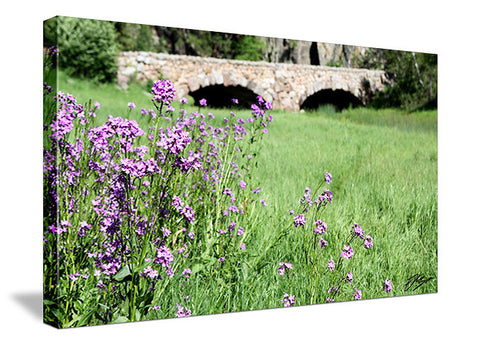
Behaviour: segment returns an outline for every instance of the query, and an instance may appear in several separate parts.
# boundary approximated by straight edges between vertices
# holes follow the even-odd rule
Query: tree
[[[393,83],[384,90],[376,95],[371,105],[375,107],[399,107],[409,110],[413,110],[437,107],[437,55],[433,54],[379,49],[369,49],[364,56],[363,67],[373,69],[380,69],[386,72],[387,78],[391,79]]]
[[[49,20],[53,22],[47,26],[44,42],[54,42],[59,50],[59,67],[69,74],[81,77],[85,77],[100,82],[109,82],[115,80],[117,72],[117,56],[118,48],[115,28],[112,22],[79,18],[65,17],[55,17]]]

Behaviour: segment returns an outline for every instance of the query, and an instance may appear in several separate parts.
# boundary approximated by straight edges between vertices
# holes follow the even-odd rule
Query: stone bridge
[[[294,111],[304,109],[315,108],[322,104],[332,104],[340,109],[350,106],[365,105],[376,92],[384,88],[389,82],[384,71],[377,70],[357,69],[294,64],[258,62],[219,59],[146,52],[122,52],[119,57],[118,84],[125,89],[135,79],[141,82],[153,82],[159,79],[169,79],[174,83],[178,98],[190,95],[194,98],[196,104],[204,97],[210,106],[231,106],[231,99],[236,98],[247,108],[253,102],[258,94],[272,104],[273,108]]]

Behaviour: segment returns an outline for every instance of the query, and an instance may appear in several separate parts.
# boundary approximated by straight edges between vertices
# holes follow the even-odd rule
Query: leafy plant
[[[437,55],[433,54],[379,49],[369,49],[365,55],[364,60],[364,67],[381,69],[386,71],[387,76],[393,83],[383,91],[376,94],[371,106],[376,108],[395,107],[399,107],[407,110],[434,109],[437,107]]]
[[[116,33],[113,22],[67,17],[56,17],[50,20],[55,23],[49,25],[55,29],[45,32],[48,40],[57,42],[58,48],[61,53],[59,57],[59,67],[71,75],[88,78],[94,81],[101,82],[108,82],[116,80],[117,66],[117,57],[118,47]]]

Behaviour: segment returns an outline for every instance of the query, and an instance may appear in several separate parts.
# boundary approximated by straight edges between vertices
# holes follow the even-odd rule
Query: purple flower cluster
[[[160,80],[155,82],[153,86],[151,91],[154,96],[151,100],[155,103],[159,103],[163,104],[170,105],[170,102],[174,100],[176,91],[175,92],[174,86],[172,82],[168,80]]]
[[[330,184],[332,180],[332,175],[328,172],[326,172],[325,175],[325,180],[327,184]]]
[[[306,222],[306,218],[304,214],[300,214],[294,217],[294,226],[296,227],[300,226],[304,226]]]
[[[174,315],[179,318],[183,317],[187,317],[191,316],[191,310],[187,309],[187,308],[182,306],[179,304],[177,304],[177,313]]]
[[[344,245],[344,247],[341,253],[340,257],[342,257],[348,260],[349,259],[352,257],[354,253],[353,250],[350,245]]]
[[[230,122],[222,127],[215,127],[204,122],[205,115],[196,111],[189,116],[182,109],[180,118],[157,117],[146,133],[136,121],[110,115],[104,124],[93,127],[91,121],[100,105],[97,101],[92,111],[80,105],[73,96],[59,92],[56,97],[58,108],[54,120],[45,128],[52,145],[44,149],[44,191],[48,198],[46,204],[48,227],[44,234],[45,246],[56,252],[62,261],[59,275],[76,282],[87,269],[94,268],[99,293],[113,292],[111,288],[121,288],[120,293],[129,295],[135,287],[146,283],[150,291],[166,276],[181,276],[186,280],[191,276],[191,270],[187,268],[182,272],[175,269],[191,254],[198,256],[205,242],[206,232],[193,233],[191,223],[201,223],[204,215],[211,215],[211,210],[218,209],[215,224],[219,231],[207,236],[219,244],[210,251],[221,262],[238,262],[237,256],[244,257],[246,229],[238,224],[245,220],[248,207],[257,202],[267,205],[264,199],[252,199],[252,193],[260,194],[261,189],[248,190],[250,171],[254,164],[255,153],[245,153],[240,141],[248,139],[250,145],[259,139],[257,129],[264,131],[274,118],[264,113],[271,108],[271,104],[258,97],[251,121],[230,113]],[[175,89],[170,81],[156,81],[152,88],[153,103],[159,113],[175,99]],[[178,304],[177,316],[187,316],[192,312]],[[138,114],[157,116],[154,111],[142,108]],[[292,268],[290,263],[281,263],[279,273]],[[130,102],[128,114],[137,112],[135,103]],[[229,271],[227,266],[219,267],[221,271]],[[296,223],[306,223],[304,218]],[[148,307],[160,308],[150,303]]]
[[[392,291],[392,283],[388,278],[383,282],[383,286],[386,293],[388,293]]]
[[[311,206],[313,205],[313,201],[311,199],[311,191],[309,187],[306,187],[305,190],[304,196],[301,198],[300,203],[303,205],[308,206],[306,205]],[[306,208],[308,212],[308,207],[306,207]]]
[[[193,210],[190,206],[185,204],[181,199],[180,197],[176,196],[174,196],[171,204],[179,214],[183,216],[188,222],[192,223],[195,219],[195,210]]]
[[[286,293],[285,292],[283,299],[282,298],[282,303],[284,303],[284,307],[288,307],[293,306],[296,304],[295,298],[295,295],[290,294]]]
[[[76,98],[69,94],[66,95],[59,90],[56,97],[58,108],[56,115],[56,119],[54,119],[51,125],[51,128],[53,132],[51,136],[56,141],[60,141],[66,138],[66,135],[71,132],[74,126],[74,120],[78,118],[83,119],[85,118],[85,115],[83,105],[77,103]]]
[[[279,264],[280,266],[278,270],[278,272],[281,276],[282,275],[284,274],[286,269],[292,269],[292,264],[284,262],[280,262]]]
[[[368,234],[364,235],[364,232],[362,228],[356,223],[354,223],[354,225],[352,227],[352,235],[356,236],[357,237],[364,242],[364,246],[366,249],[373,248],[373,238]]]
[[[335,269],[335,264],[333,260],[329,260],[328,263],[328,268],[331,272],[332,271]]]
[[[156,280],[161,279],[159,272],[156,270],[151,268],[151,266],[146,266],[148,267],[144,268],[143,272],[140,273],[140,276],[143,276],[155,281]]]
[[[319,244],[322,249],[324,249],[327,245],[328,243],[323,237],[319,239]]]
[[[190,137],[188,132],[183,129],[183,124],[180,122],[179,126],[169,127],[164,131],[161,128],[160,130],[158,143],[157,141],[156,146],[162,148],[169,153],[178,155],[192,142],[192,138]]]
[[[327,225],[328,224],[319,219],[313,224],[317,227],[315,227],[314,232],[315,233],[320,235],[326,233]]]
[[[126,158],[122,158],[120,167],[123,172],[133,177],[139,178],[161,172],[161,170],[158,166],[157,162],[152,158],[145,160],[137,160]]]
[[[352,232],[361,239],[363,239],[363,236],[364,232],[362,228],[356,223],[354,223],[354,225],[352,227]]]
[[[165,246],[161,246],[160,248],[157,248],[157,253],[154,262],[161,265],[161,266],[167,270],[167,275],[172,276],[173,276],[172,263],[174,261],[174,257],[170,250]]]
[[[347,277],[343,277],[343,280],[347,283],[351,284],[353,280],[353,274],[350,272],[348,272],[346,276]]]
[[[317,200],[316,198],[315,203],[319,206],[325,205],[332,202],[333,198],[333,194],[328,190],[324,190],[322,194],[319,194]]]
[[[368,234],[367,234],[364,239],[364,246],[366,249],[373,248],[373,241],[372,237]]]

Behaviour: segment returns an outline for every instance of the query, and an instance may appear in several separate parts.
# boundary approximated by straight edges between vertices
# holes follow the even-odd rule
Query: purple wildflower
[[[191,310],[189,310],[185,307],[180,306],[180,304],[177,304],[177,313],[174,315],[179,318],[182,317],[186,317],[191,316]]]
[[[172,82],[168,80],[160,80],[155,82],[153,86],[151,91],[154,96],[152,99],[153,102],[165,104],[169,105],[171,100],[172,102],[175,97],[175,90]]]
[[[192,273],[192,272],[190,268],[188,268],[184,270],[182,274],[185,278],[189,278]]]
[[[162,227],[161,230],[163,234],[163,237],[166,238],[171,235],[171,231],[168,229],[164,227]]]
[[[232,101],[234,104],[238,104],[238,99],[233,98]]]
[[[346,278],[344,276],[343,280],[344,280],[350,284],[352,283],[353,279],[353,274],[350,272],[348,272]]]
[[[332,293],[337,294],[340,292],[339,288],[337,286],[333,286],[328,289],[328,293]]]
[[[157,248],[157,253],[154,262],[163,265],[161,266],[168,269],[166,270],[171,270],[171,263],[173,262],[174,258],[173,254],[170,251],[166,246],[162,246],[159,248]]]
[[[320,235],[325,233],[327,228],[327,223],[326,223],[321,220],[319,220],[313,223],[316,227],[313,232]]]
[[[192,139],[187,131],[183,130],[181,126],[174,126],[173,128],[169,127],[164,131],[159,132],[159,139],[156,145],[168,151],[173,154],[180,154],[187,145],[192,142]]]
[[[240,179],[239,184],[241,188],[241,189],[245,189],[246,185],[246,184],[242,179],[241,181]]]
[[[391,281],[387,278],[383,283],[385,292],[388,293],[392,290],[392,285]]]
[[[353,295],[355,300],[360,300],[362,295],[362,293],[360,289],[359,291],[356,287],[356,291],[351,295]]]
[[[325,180],[327,184],[330,184],[332,180],[332,175],[328,172],[326,172],[325,175]]]
[[[139,274],[142,276],[147,277],[153,280],[156,280],[160,278],[160,276],[157,270],[151,268],[151,266],[147,266],[143,271],[143,272]]]
[[[128,102],[128,106],[131,110],[137,107],[136,106],[135,104],[130,102],[129,104]]]
[[[373,240],[372,238],[368,233],[365,237],[364,242],[364,246],[366,249],[373,248]]]
[[[317,198],[315,201],[319,207],[321,205],[326,205],[327,203],[331,203],[333,199],[333,194],[328,190],[324,190],[323,193],[318,196],[318,200]]]
[[[296,227],[305,225],[306,221],[305,215],[304,214],[300,214],[294,217],[294,226]]]
[[[313,203],[311,199],[311,194],[310,196],[311,191],[309,187],[307,187],[306,186],[304,195],[300,201],[300,203],[304,205],[307,204],[309,205],[307,206],[312,206]]]
[[[323,250],[327,245],[327,241],[323,238],[320,238],[319,243],[319,244]]]
[[[77,279],[80,277],[80,273],[76,272],[78,273],[74,273],[73,275],[73,273],[69,275],[69,278],[73,281],[79,280]]]
[[[245,229],[243,227],[239,226],[237,231],[237,235],[240,236],[244,234]]]
[[[295,299],[295,295],[291,295],[287,293],[285,293],[283,298],[282,301],[284,303],[284,307],[287,307],[294,306],[296,302]]]
[[[284,262],[281,262],[279,263],[280,267],[278,270],[278,272],[281,276],[282,275],[285,273],[285,269],[292,269],[292,264]]]
[[[335,264],[333,260],[332,259],[328,261],[328,268],[331,272],[332,271],[335,269]]]
[[[204,98],[200,100],[199,103],[201,106],[207,106],[207,100]]]
[[[346,259],[350,259],[353,255],[354,253],[352,247],[348,245],[344,245],[344,247],[342,251],[340,256],[345,258]]]
[[[53,131],[52,138],[57,141],[62,140],[66,134],[70,133],[73,128],[73,123],[76,118],[80,118],[81,119],[85,118],[83,107],[81,104],[77,104],[75,98],[69,94],[66,95],[59,90],[55,99],[57,100],[58,108],[55,119],[50,126]]]
[[[233,205],[231,206],[230,206],[228,210],[229,210],[235,213],[239,213],[237,212],[239,211],[237,206]]]
[[[78,231],[78,236],[80,236],[81,237],[86,235],[86,230],[91,230],[92,228],[92,226],[85,221],[82,221],[80,224]]]
[[[356,223],[355,222],[353,227],[352,225],[352,232],[356,235],[362,240],[363,240],[363,236],[364,232],[362,228]]]

